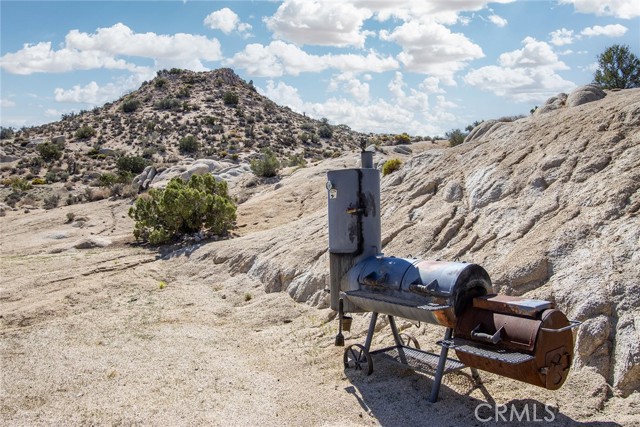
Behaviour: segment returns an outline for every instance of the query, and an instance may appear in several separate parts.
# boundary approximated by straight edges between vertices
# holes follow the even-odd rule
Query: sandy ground
[[[102,201],[48,210],[9,212],[1,218],[0,347],[1,361],[0,424],[15,426],[57,425],[304,426],[468,426],[494,425],[621,426],[640,425],[640,398],[637,392],[626,399],[618,398],[588,370],[573,372],[562,390],[551,392],[485,373],[480,386],[474,385],[467,370],[446,376],[437,404],[428,403],[433,378],[374,358],[375,373],[365,378],[342,369],[342,349],[333,345],[336,327],[331,310],[320,310],[295,302],[285,293],[265,294],[261,285],[245,275],[231,276],[221,265],[218,274],[205,274],[189,259],[199,251],[225,242],[212,242],[159,250],[132,245],[131,226],[125,202]],[[434,343],[445,330],[401,321],[401,327],[417,336],[424,350],[440,351]],[[363,342],[368,316],[357,316],[351,334],[346,334],[347,344]],[[508,412],[496,422],[495,405],[507,405],[522,413],[527,407],[530,423],[520,423]],[[375,335],[373,349],[392,344],[387,325]],[[87,220],[67,223],[67,211]],[[88,238],[108,246],[86,248]]]

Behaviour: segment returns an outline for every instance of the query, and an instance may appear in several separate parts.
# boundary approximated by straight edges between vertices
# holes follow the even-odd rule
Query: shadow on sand
[[[428,401],[433,383],[433,376],[415,372],[410,369],[374,356],[374,373],[366,377],[358,371],[347,369],[345,374],[352,384],[344,390],[355,399],[365,412],[376,419],[382,426],[431,426],[435,427],[446,426],[576,426],[621,427],[617,422],[579,422],[560,412],[557,408],[535,399],[514,399],[507,402],[496,402],[484,386],[475,382],[467,369],[445,375],[442,384],[438,401],[434,404]],[[476,389],[482,394],[483,398],[471,397],[472,392],[477,397]]]

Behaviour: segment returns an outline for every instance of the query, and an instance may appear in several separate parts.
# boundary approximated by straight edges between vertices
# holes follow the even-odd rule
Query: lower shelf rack
[[[409,367],[420,372],[433,374],[436,370],[440,356],[432,353],[404,346],[393,346],[370,352],[372,357],[381,358]],[[447,358],[444,370],[444,373],[456,371],[467,366],[455,359]]]

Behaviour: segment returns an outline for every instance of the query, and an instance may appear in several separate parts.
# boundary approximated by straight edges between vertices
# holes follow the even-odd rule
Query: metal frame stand
[[[351,359],[358,361],[356,369],[364,369],[363,365],[367,367],[367,375],[373,371],[371,355],[380,355],[418,371],[430,373],[435,371],[429,402],[433,403],[437,401],[444,374],[468,367],[458,360],[448,358],[449,346],[443,344],[439,355],[431,353],[410,347],[403,342],[397,327],[394,316],[388,315],[389,325],[396,345],[378,350],[370,351],[371,346],[379,314],[373,311],[367,334],[363,347],[354,343],[350,348],[355,347],[355,351],[347,349],[345,353],[345,367],[347,363],[347,352],[352,351]],[[453,329],[447,328],[442,342],[449,342],[453,335]],[[471,367],[472,376],[476,383],[480,383],[478,371]]]

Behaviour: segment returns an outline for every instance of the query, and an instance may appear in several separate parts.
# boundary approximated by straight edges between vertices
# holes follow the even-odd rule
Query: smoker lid
[[[473,307],[489,310],[500,313],[509,314],[513,314],[533,318],[537,318],[539,313],[543,311],[554,307],[553,303],[549,301],[530,299],[512,296],[494,294],[477,297],[473,299]]]

